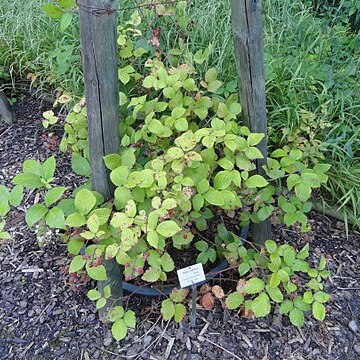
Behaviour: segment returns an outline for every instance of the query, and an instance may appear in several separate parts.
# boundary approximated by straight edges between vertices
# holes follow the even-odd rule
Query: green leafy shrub
[[[244,304],[246,310],[251,309],[257,317],[269,314],[272,303],[279,303],[294,325],[301,326],[303,313],[312,307],[316,319],[324,319],[323,303],[327,301],[322,293],[321,278],[326,276],[323,263],[315,270],[306,263],[307,247],[298,253],[289,245],[278,246],[269,240],[262,252],[245,249],[242,241],[227,224],[227,220],[237,220],[240,226],[263,221],[272,216],[288,226],[298,224],[303,232],[308,230],[306,213],[311,210],[310,198],[313,190],[326,182],[329,165],[318,162],[313,168],[304,159],[304,150],[285,148],[274,150],[264,167],[264,175],[254,174],[256,160],[263,157],[257,146],[264,138],[263,134],[251,133],[248,128],[239,124],[241,109],[232,85],[221,82],[215,69],[207,69],[203,77],[199,75],[194,65],[205,61],[206,51],[183,57],[181,51],[175,64],[160,56],[149,59],[147,48],[142,46],[139,14],[135,12],[129,21],[119,28],[120,80],[123,84],[120,100],[121,120],[119,127],[122,148],[118,154],[109,154],[103,158],[110,173],[110,179],[115,186],[114,199],[105,203],[101,195],[84,186],[73,191],[72,196],[63,199],[67,187],[53,187],[55,160],[53,156],[42,164],[34,160],[24,161],[23,171],[12,180],[15,185],[33,189],[42,189],[41,201],[27,209],[26,220],[29,226],[46,223],[49,227],[64,230],[68,235],[68,250],[74,256],[70,265],[70,273],[85,272],[94,280],[107,280],[106,269],[101,261],[113,259],[124,268],[125,280],[140,279],[151,284],[167,281],[168,275],[176,267],[168,249],[175,248],[181,252],[198,250],[197,260],[204,264],[226,258],[232,264],[238,264],[240,278],[237,291],[228,296],[226,303],[230,310]],[[66,118],[65,135],[60,147],[65,152],[69,147],[73,152],[72,163],[77,173],[88,174],[88,151],[85,104],[80,102]],[[126,336],[128,328],[136,325],[134,313],[115,306],[108,315],[114,337],[119,340]],[[178,290],[162,303],[161,311],[166,319],[182,320],[187,312],[183,303],[188,293],[184,290]],[[94,289],[89,291],[88,297],[95,301],[98,309],[102,308],[110,294],[107,286],[102,293]],[[306,296],[297,292],[298,273],[303,273],[314,278],[306,283]],[[217,224],[217,235],[212,239],[197,235]],[[249,270],[262,267],[261,278]],[[242,283],[245,289],[238,290]],[[48,121],[53,114],[47,114]]]

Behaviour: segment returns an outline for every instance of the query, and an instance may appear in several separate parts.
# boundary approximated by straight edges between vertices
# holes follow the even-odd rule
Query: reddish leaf
[[[209,292],[205,294],[204,294],[201,299],[201,304],[205,309],[209,309],[209,310],[213,308],[214,306],[214,299],[213,295]]]

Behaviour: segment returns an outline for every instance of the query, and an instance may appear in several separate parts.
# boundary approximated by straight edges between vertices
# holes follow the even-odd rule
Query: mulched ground
[[[312,232],[304,236],[292,230],[275,227],[275,238],[302,246],[308,240],[313,250],[313,261],[324,255],[328,258],[328,267],[332,274],[326,286],[332,297],[327,318],[323,324],[308,319],[304,328],[300,331],[289,325],[287,318],[275,314],[262,319],[250,320],[231,315],[218,304],[214,310],[198,310],[196,327],[191,329],[187,319],[181,326],[163,321],[159,313],[159,300],[133,297],[127,302],[137,312],[138,326],[124,342],[117,343],[112,339],[107,326],[99,321],[93,305],[85,296],[85,288],[79,285],[76,292],[65,270],[70,261],[64,243],[54,234],[49,234],[40,247],[34,231],[28,230],[24,222],[24,209],[30,205],[34,198],[30,192],[26,197],[26,203],[11,213],[9,228],[15,240],[0,242],[0,359],[155,359],[195,360],[206,359],[347,359],[360,359],[360,257],[358,252],[360,245],[360,232],[351,229],[347,240],[344,224],[315,213],[311,215]],[[22,96],[14,106],[20,121],[16,125],[8,126],[0,121],[0,184],[7,184],[10,178],[20,170],[23,159],[35,158],[43,160],[55,152],[60,166],[56,175],[58,183],[72,185],[80,182],[71,173],[68,158],[53,150],[56,145],[56,132],[50,139],[41,124],[41,112],[50,108],[43,108],[33,99]]]

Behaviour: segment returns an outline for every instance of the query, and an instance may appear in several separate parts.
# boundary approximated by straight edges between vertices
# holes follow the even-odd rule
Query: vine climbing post
[[[261,0],[231,0],[231,10],[233,34],[235,49],[235,56],[239,88],[240,102],[242,106],[244,119],[245,123],[249,128],[251,132],[264,133],[265,137],[258,146],[259,149],[263,155],[263,159],[256,160],[256,170],[258,174],[264,174],[263,165],[266,164],[267,154],[267,141],[266,136],[267,132],[266,103],[264,68],[263,43],[262,14]],[[271,235],[270,222],[267,220],[259,224],[251,224],[251,232],[253,241],[260,244],[264,244],[265,240],[270,239]]]
[[[78,0],[80,24],[82,58],[85,84],[85,94],[86,98],[90,161],[92,185],[94,190],[100,192],[107,201],[113,197],[113,188],[103,158],[106,154],[118,153],[120,143],[118,130],[119,114],[119,93],[117,51],[117,0]],[[100,291],[109,283],[111,288],[111,296],[105,309],[121,303],[122,293],[122,274],[121,269],[114,259],[109,261],[103,261],[107,272],[108,280],[98,283]]]

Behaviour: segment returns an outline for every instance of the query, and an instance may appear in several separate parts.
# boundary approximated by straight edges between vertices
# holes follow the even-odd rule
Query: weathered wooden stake
[[[262,133],[267,134],[266,103],[263,50],[262,9],[260,0],[231,0],[231,6],[232,24],[235,49],[235,56],[239,87],[240,102],[243,108],[244,120],[251,132]],[[269,221],[265,221],[259,224],[251,224],[251,232],[253,241],[260,244],[264,244],[265,240],[271,238],[271,231]],[[256,161],[257,173],[264,174],[262,167],[266,162],[267,156],[267,142],[266,138],[257,146],[265,158]]]
[[[113,197],[113,187],[110,181],[108,172],[103,161],[103,156],[113,153],[118,153],[120,144],[118,131],[119,119],[119,94],[117,48],[117,0],[78,0],[81,39],[87,113],[90,161],[93,189],[99,192],[108,200]],[[108,280],[98,284],[101,291],[108,283],[111,287],[111,296],[105,309],[115,305],[121,304],[122,292],[122,272],[115,260],[104,261],[108,277]]]
[[[0,91],[0,116],[7,124],[11,124],[15,122],[16,122],[16,116],[14,111],[12,107],[9,103],[3,91]]]

